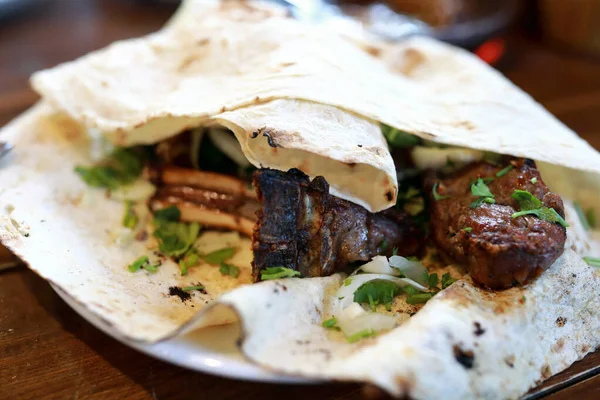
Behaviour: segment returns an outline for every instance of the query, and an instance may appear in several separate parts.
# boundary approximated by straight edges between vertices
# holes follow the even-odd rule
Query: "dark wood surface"
[[[0,272],[0,399],[187,399],[191,398],[230,399],[244,398],[253,399],[274,398],[357,399],[374,392],[358,385],[344,384],[293,386],[234,381],[185,370],[145,356],[123,345],[100,332],[71,310],[52,290],[47,283],[25,268],[21,267]],[[115,40],[142,35],[157,29],[168,17],[173,9],[166,6],[141,5],[132,1],[102,0],[49,0],[37,9],[18,18],[0,21],[0,125],[4,124],[35,102],[38,97],[28,88],[27,79],[32,72],[84,54],[88,51],[102,47]],[[584,58],[519,35],[510,35],[508,39],[509,54],[503,65],[503,72],[593,145],[600,149],[600,62]],[[600,352],[590,355],[530,393],[529,398],[543,397],[555,400],[600,398]],[[9,257],[0,253],[0,262]]]

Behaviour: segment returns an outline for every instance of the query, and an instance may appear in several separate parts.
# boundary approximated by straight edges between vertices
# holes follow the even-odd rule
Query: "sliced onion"
[[[398,278],[393,276],[382,274],[366,274],[354,275],[348,278],[337,291],[336,296],[340,301],[341,306],[344,308],[350,306],[354,301],[354,293],[362,284],[375,279],[380,279],[394,281],[399,287],[411,286],[420,291],[425,291],[426,288],[413,280],[406,278]],[[345,283],[349,281],[349,285]]]
[[[252,165],[247,159],[242,150],[239,142],[231,132],[227,130],[213,127],[208,129],[208,135],[210,139],[218,149],[222,151],[225,155],[235,162],[239,167],[248,167]]]
[[[195,128],[191,133],[191,147],[190,160],[192,164],[195,169],[199,169],[199,152],[201,143],[205,132],[205,128]]]
[[[345,336],[351,336],[365,330],[371,330],[375,331],[388,330],[394,328],[398,322],[398,318],[394,316],[373,312],[367,312],[357,303],[353,303],[340,312],[336,317],[337,319],[337,324],[341,329]]]
[[[404,257],[398,256],[392,256],[389,260],[389,265],[395,269],[396,269],[406,277],[423,285],[427,285],[428,270],[418,261],[411,261]]]
[[[390,267],[387,257],[383,256],[375,256],[371,261],[359,267],[352,275],[354,275],[360,271],[366,272],[367,273],[384,274],[392,276],[401,276],[399,270]]]
[[[457,166],[462,166],[482,159],[485,154],[481,151],[463,148],[441,148],[431,147],[415,146],[412,150],[411,155],[414,163],[417,168],[422,170],[427,169],[434,169],[438,170],[447,166],[449,160]]]
[[[155,186],[148,181],[142,179],[138,179],[138,180],[131,184],[119,187],[110,193],[110,197],[115,200],[124,201],[128,200],[137,202],[138,201],[145,201],[152,197],[156,190]]]

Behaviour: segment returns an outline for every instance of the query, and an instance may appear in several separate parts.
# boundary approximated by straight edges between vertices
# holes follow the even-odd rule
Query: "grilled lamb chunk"
[[[362,207],[329,194],[329,185],[323,177],[317,177],[311,182],[308,176],[295,168],[285,172],[262,168],[254,173],[253,182],[258,194],[258,198],[263,207],[258,214],[258,222],[254,229],[253,240],[253,273],[255,280],[260,280],[260,271],[268,267],[282,266],[299,271],[304,277],[326,276],[345,269],[353,262],[370,260],[375,255],[391,255],[393,248],[397,247],[400,255],[414,254],[419,246],[420,233],[412,224],[410,218],[407,214],[390,209],[376,214],[369,212]]]
[[[429,171],[425,179],[425,189],[430,197],[430,228],[433,239],[446,254],[458,261],[467,265],[474,281],[493,289],[506,289],[517,283],[522,284],[546,270],[563,252],[567,233],[563,226],[529,215],[512,218],[512,214],[520,210],[517,201],[511,197],[515,189],[526,190],[542,201],[544,206],[552,208],[564,219],[564,208],[561,198],[549,190],[532,160],[505,158],[514,168],[501,177],[495,175],[508,164],[499,167],[483,162],[472,164],[446,177],[439,178],[434,171]],[[471,209],[472,202],[477,199],[471,192],[471,184],[479,178],[495,178],[487,184],[495,198],[496,204],[483,203]],[[438,181],[437,194],[450,198],[435,201],[432,188]]]

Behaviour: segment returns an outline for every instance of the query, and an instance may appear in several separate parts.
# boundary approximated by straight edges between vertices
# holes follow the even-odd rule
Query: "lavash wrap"
[[[284,17],[280,9],[248,3],[185,2],[176,18],[160,32],[144,38],[120,42],[81,59],[34,75],[32,84],[45,100],[1,130],[0,139],[14,143],[15,151],[0,162],[0,240],[40,275],[127,337],[142,341],[157,341],[188,330],[239,319],[243,329],[241,349],[250,360],[275,371],[309,377],[370,382],[397,396],[416,398],[514,398],[598,347],[600,339],[600,276],[580,258],[584,255],[599,255],[597,244],[572,212],[571,200],[593,208],[599,189],[600,155],[506,79],[467,53],[429,39],[416,38],[394,45],[375,42],[363,35],[339,36],[324,28],[310,29]],[[89,150],[99,132],[118,146],[157,142],[188,127],[222,125],[233,130],[252,164],[288,169],[296,153],[310,164],[303,169],[311,176],[324,175],[340,195],[374,211],[386,207],[385,192],[396,187],[394,167],[378,127],[379,121],[433,141],[537,159],[546,183],[565,199],[569,227],[567,249],[549,270],[527,286],[494,293],[477,288],[467,276],[434,297],[406,323],[388,333],[355,345],[331,340],[319,323],[335,310],[331,295],[341,282],[342,276],[264,282],[227,291],[238,283],[206,266],[191,268],[189,277],[182,278],[175,263],[164,263],[156,274],[130,274],[124,267],[145,250],[139,242],[125,247],[115,246],[110,232],[120,226],[123,206],[81,182],[73,166],[92,163]],[[210,285],[209,294],[227,292],[218,298],[196,295],[188,304],[165,295],[169,286],[193,282],[197,278]],[[266,138],[249,139],[250,134],[264,128],[281,147],[269,148]],[[471,369],[457,362],[456,352],[474,357]],[[240,282],[249,282],[249,266],[241,273]],[[369,181],[360,185],[354,183],[361,173]],[[212,299],[207,309],[198,313],[201,306]]]

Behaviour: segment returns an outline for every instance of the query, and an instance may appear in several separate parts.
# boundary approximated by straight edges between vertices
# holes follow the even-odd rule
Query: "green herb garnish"
[[[375,333],[377,332],[372,329],[368,329],[364,330],[354,334],[347,337],[347,341],[350,343],[354,343],[359,341],[364,338],[373,337],[374,337],[378,334]]]
[[[461,229],[463,230],[461,231],[470,232],[471,232],[473,228],[471,227],[466,227]]]
[[[154,217],[155,221],[166,221],[175,222],[180,220],[181,214],[180,209],[176,206],[173,205],[168,207],[154,211]]]
[[[338,322],[336,317],[333,317],[329,319],[322,322],[322,326],[329,329],[340,330],[340,326],[339,328],[337,325]]]
[[[187,292],[188,291],[192,291],[196,290],[198,291],[202,291],[205,289],[203,285],[195,285],[197,286],[193,286],[183,287],[182,290]]]
[[[545,207],[541,201],[528,191],[520,190],[515,190],[512,196],[518,203],[521,210],[512,214],[512,218],[516,218],[525,215],[534,215],[543,220],[559,224],[564,227],[568,227],[569,226],[563,218],[552,208]]]
[[[188,272],[189,267],[191,267],[197,265],[199,261],[199,255],[192,249],[185,253],[185,254],[179,261],[179,266],[181,271],[181,275],[186,275]]]
[[[166,256],[179,257],[186,253],[191,247],[197,238],[200,231],[200,225],[196,222],[189,223],[177,222],[172,222],[155,218],[155,222],[156,228],[153,234],[156,237],[159,244],[159,251]]]
[[[141,256],[128,266],[128,270],[133,273],[136,272],[141,269],[144,265],[145,264],[149,262],[149,260],[148,256]]]
[[[133,209],[133,202],[131,201],[126,201],[125,206],[125,213],[122,222],[123,226],[130,229],[134,229],[138,223],[139,222],[139,218],[138,217]]]
[[[227,247],[229,248],[224,248],[214,251],[202,256],[204,261],[210,264],[218,265],[233,257],[235,253],[236,249],[235,247]]]
[[[394,297],[401,293],[401,288],[395,283],[391,281],[380,279],[375,279],[364,283],[354,292],[354,302],[363,303],[368,303],[372,311],[375,311],[377,305],[382,304],[389,310],[390,310]]]
[[[586,212],[586,217],[589,224],[591,228],[595,228],[596,226],[596,220],[595,209],[591,208]]]
[[[352,282],[352,278],[350,277],[349,277],[345,279],[343,283],[345,287],[346,286],[349,286]]]
[[[115,189],[120,186],[131,183],[140,176],[144,166],[145,160],[145,154],[142,149],[130,148],[118,148],[109,157],[96,166],[87,167],[79,166],[75,167],[75,172],[89,185],[95,187],[102,187],[110,189]]]
[[[437,273],[435,273],[429,275],[427,280],[429,288],[435,288],[437,285],[439,281],[439,277]]]
[[[453,278],[452,278],[450,274],[451,273],[446,273],[444,274],[443,274],[441,282],[442,284],[442,289],[444,289],[448,287],[457,280]]]
[[[475,200],[475,201],[471,203],[470,208],[475,208],[482,204],[483,202],[491,204],[494,204],[495,202],[494,196],[489,189],[489,188],[482,178],[478,178],[476,182],[471,185],[471,191],[473,196],[478,196],[479,198]]]
[[[538,180],[537,181],[537,177],[535,177],[530,180],[530,181],[532,184],[536,184]]]
[[[437,190],[439,183],[440,182],[435,182],[432,189],[432,193],[435,201],[438,201],[450,198],[451,196],[448,195],[442,196],[438,194]]]
[[[515,167],[511,164],[509,164],[509,165],[496,173],[496,177],[502,177],[512,170]]]
[[[596,257],[583,257],[583,260],[589,265],[593,267],[600,268],[600,258]]]
[[[236,278],[239,276],[239,268],[235,266],[230,264],[222,263],[220,266],[219,271],[220,271],[222,275],[228,275],[233,277]]]
[[[296,277],[301,275],[299,271],[296,271],[292,269],[280,266],[276,267],[271,267],[261,270],[261,280],[265,281],[266,280],[271,280],[275,279]]]
[[[414,146],[420,144],[421,140],[419,137],[410,134],[391,127],[385,124],[381,124],[381,131],[388,143],[392,147],[398,147],[402,148]]]
[[[434,296],[434,293],[420,293],[408,297],[406,300],[407,303],[412,305],[425,303],[429,300]]]

